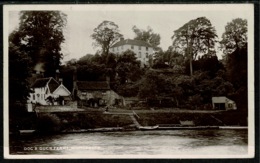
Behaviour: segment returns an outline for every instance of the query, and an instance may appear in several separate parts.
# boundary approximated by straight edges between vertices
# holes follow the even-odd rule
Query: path
[[[116,112],[118,113],[108,112],[104,112],[104,114],[119,115],[129,115],[132,120],[134,125],[138,128],[142,127],[138,121],[137,121],[136,117],[140,118],[139,117],[133,110],[133,113],[120,113]]]

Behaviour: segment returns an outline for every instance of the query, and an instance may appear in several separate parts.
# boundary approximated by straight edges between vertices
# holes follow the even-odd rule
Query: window
[[[122,51],[124,49],[122,45],[121,47]]]
[[[148,51],[148,47],[146,47],[146,51]]]
[[[139,50],[141,50],[141,46],[139,46]]]
[[[146,58],[148,58],[148,53],[146,53]]]
[[[131,45],[131,49],[134,49],[134,47],[135,46]]]
[[[139,52],[139,56],[137,57],[141,58],[141,52]]]
[[[33,100],[35,100],[35,95],[33,93]]]

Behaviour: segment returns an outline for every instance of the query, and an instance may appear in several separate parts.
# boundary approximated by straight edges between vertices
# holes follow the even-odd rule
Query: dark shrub
[[[46,113],[48,114],[43,114],[39,116],[37,129],[39,132],[46,133],[54,133],[60,131],[61,122],[59,118],[59,117],[55,116],[57,115]]]

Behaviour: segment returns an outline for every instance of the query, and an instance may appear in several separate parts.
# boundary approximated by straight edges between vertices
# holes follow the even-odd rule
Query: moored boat
[[[159,128],[159,126],[157,125],[155,126],[139,126],[138,129],[143,130],[154,130]]]

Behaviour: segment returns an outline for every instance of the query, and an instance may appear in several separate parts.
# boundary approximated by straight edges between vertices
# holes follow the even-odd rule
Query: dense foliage
[[[14,104],[15,102],[24,103],[26,102],[28,95],[29,97],[30,90],[28,78],[31,74],[31,60],[29,56],[25,53],[20,50],[19,47],[15,46],[12,42],[13,37],[12,39],[10,36],[9,49],[9,100],[10,104]]]
[[[109,48],[116,42],[121,38],[124,36],[121,34],[120,33],[118,25],[117,26],[114,22],[108,21],[103,21],[102,23],[98,25],[99,26],[94,29],[94,33],[90,36],[94,39],[94,46],[101,47],[102,51],[102,54],[107,55],[108,55],[109,51]]]
[[[210,21],[204,17],[199,17],[188,22],[178,29],[174,31],[173,40],[173,45],[169,47],[166,51],[160,50],[156,50],[159,46],[160,42],[160,35],[153,32],[150,26],[147,30],[142,30],[134,26],[133,30],[136,35],[134,39],[144,40],[153,45],[155,50],[155,54],[149,58],[149,67],[142,67],[140,61],[138,61],[134,52],[129,50],[119,54],[114,54],[109,52],[109,48],[123,36],[119,32],[119,28],[114,22],[104,21],[96,28],[91,36],[95,42],[95,45],[101,47],[102,53],[97,52],[95,55],[87,54],[79,59],[73,59],[69,61],[61,67],[61,76],[64,82],[64,85],[72,91],[74,80],[89,81],[109,81],[111,88],[120,95],[127,97],[138,97],[142,99],[158,101],[167,103],[167,106],[189,108],[210,108],[211,100],[212,96],[226,96],[238,103],[238,108],[246,108],[247,104],[247,22],[239,18],[233,20],[227,24],[220,43],[224,54],[222,61],[216,55],[215,47],[217,43],[217,37],[216,32]],[[51,76],[58,65],[62,55],[60,52],[60,45],[64,41],[62,30],[65,24],[65,20],[66,16],[59,12],[21,12],[21,24],[18,30],[13,32],[10,36],[9,57],[11,58],[10,65],[15,65],[18,67],[10,66],[10,84],[14,85],[9,92],[17,99],[24,100],[28,94],[29,88],[27,82],[30,72],[39,62],[43,62],[50,69],[46,69],[46,74]],[[16,73],[17,69],[24,70],[20,75]],[[16,97],[15,90],[19,90],[19,97]],[[37,24],[42,21],[45,25]],[[40,33],[38,33],[42,30],[47,30]],[[43,34],[49,37],[42,37]],[[34,32],[28,32],[29,29]]]
[[[166,51],[160,50],[156,51],[153,57],[149,59],[150,67],[141,67],[140,63],[137,59],[135,53],[129,50],[121,54],[117,55],[110,53],[107,55],[87,55],[74,62],[77,68],[78,74],[78,79],[87,80],[105,80],[106,75],[112,77],[110,81],[111,87],[120,95],[127,97],[136,97],[147,100],[148,104],[152,105],[176,107],[210,109],[211,107],[211,100],[213,96],[225,96],[237,102],[238,108],[246,108],[247,104],[247,62],[246,23],[240,19],[236,19],[227,24],[226,30],[223,34],[223,40],[220,42],[224,53],[223,60],[219,60],[216,54],[215,48],[217,41],[216,31],[208,19],[204,17],[201,17],[190,21],[175,31],[172,37],[174,43]],[[136,33],[135,39],[143,40],[151,43],[149,40],[158,35],[153,33],[150,27],[147,31],[138,29],[135,25],[132,30]],[[160,41],[159,37],[156,37],[157,43],[153,46],[158,46]],[[231,52],[227,54],[227,49],[234,48]],[[72,60],[65,66],[68,66],[74,61]],[[230,37],[235,37],[228,42],[228,41]],[[229,46],[235,43],[238,46]],[[231,33],[237,31],[236,35]]]
[[[62,59],[61,46],[65,39],[64,40],[63,30],[66,25],[66,15],[61,12],[57,11],[21,11],[20,14],[20,20],[19,27],[10,34],[9,39],[9,86],[10,101],[21,102],[25,103],[29,94],[30,90],[30,86],[28,80],[33,70],[43,72],[46,77],[54,76],[57,68],[59,68],[61,59]]]
[[[217,36],[215,28],[212,25],[210,21],[205,17],[199,17],[188,22],[178,29],[174,31],[174,35],[172,36],[174,48],[182,54],[189,60],[190,66],[190,74],[193,75],[193,72],[192,61],[196,59],[197,56],[201,54],[205,54],[212,55],[216,53],[215,50],[215,44]]]
[[[152,45],[152,47],[157,51],[162,49],[159,47],[161,38],[159,34],[158,33],[154,33],[152,28],[148,26],[147,29],[147,30],[140,29],[135,26],[134,25],[132,29],[135,34],[135,35],[134,39],[137,40],[141,40],[146,42]]]

